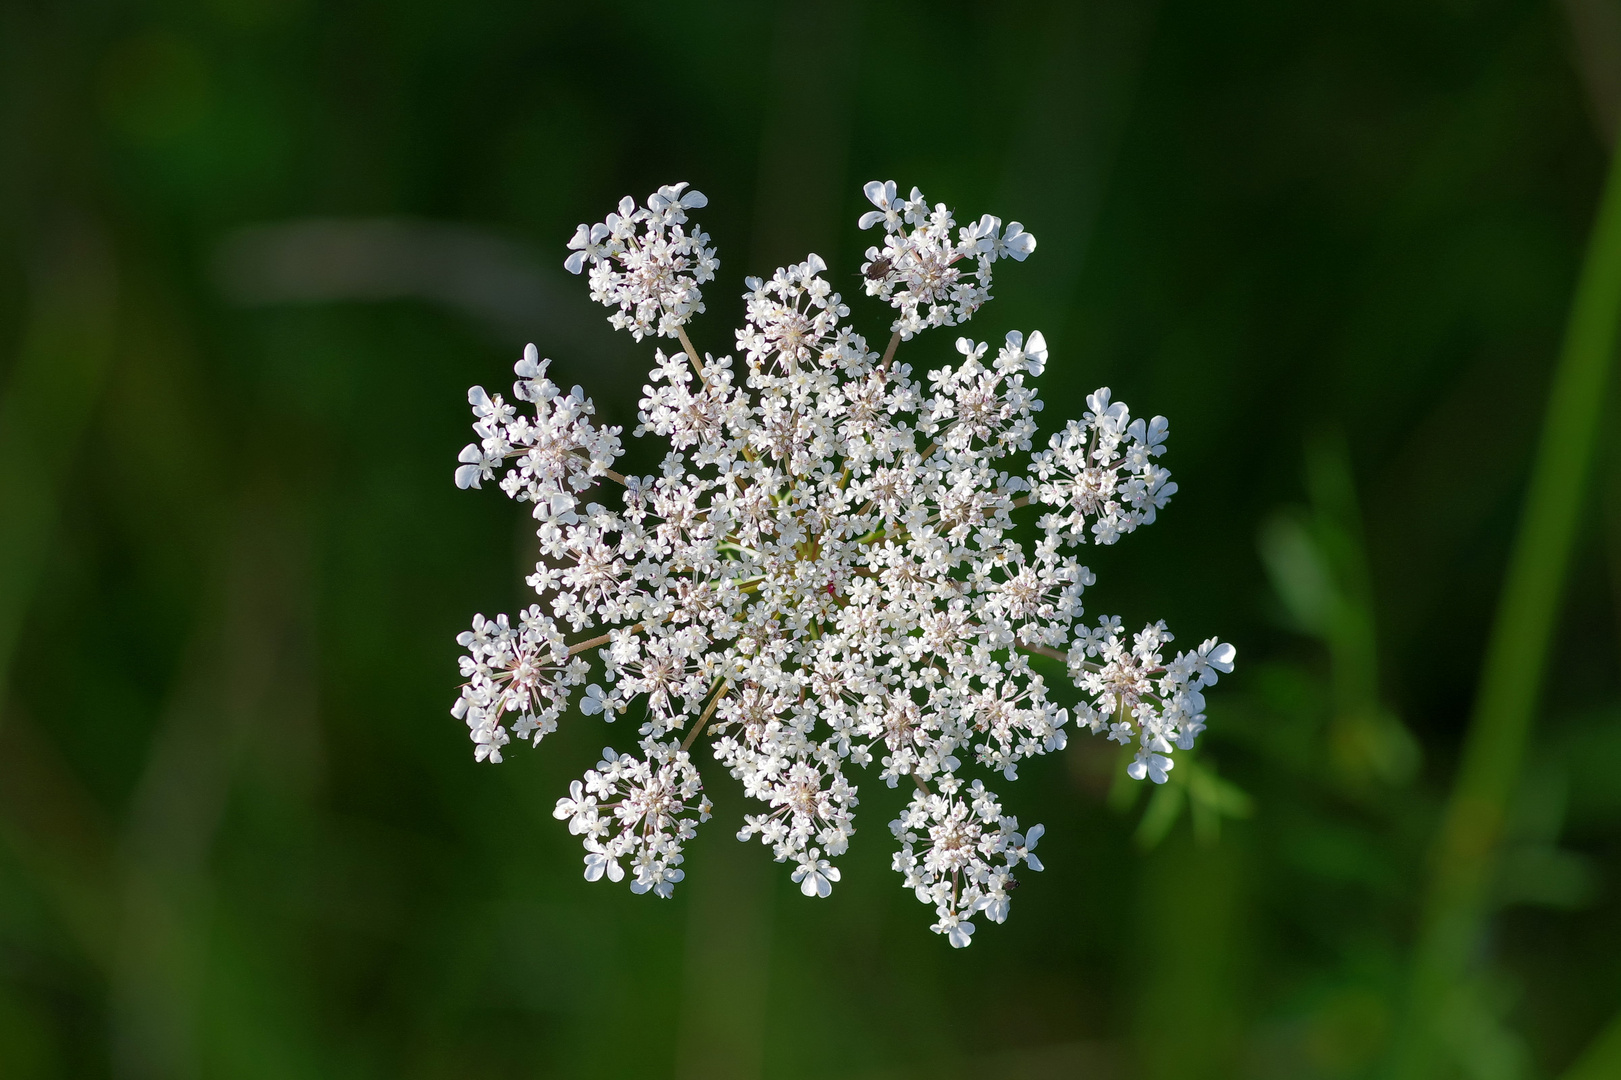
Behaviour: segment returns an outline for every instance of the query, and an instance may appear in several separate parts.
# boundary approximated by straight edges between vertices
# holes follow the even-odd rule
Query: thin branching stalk
[[[879,366],[882,371],[886,373],[901,341],[901,335],[898,331],[893,333],[887,345]]]
[[[697,722],[680,744],[683,751],[689,750],[699,734],[703,731],[719,702],[725,695],[725,680],[719,680],[716,685],[715,690],[707,707]]]

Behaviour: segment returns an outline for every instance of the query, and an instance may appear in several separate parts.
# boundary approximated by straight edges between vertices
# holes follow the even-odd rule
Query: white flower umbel
[[[1234,648],[1214,640],[1166,659],[1170,633],[1158,622],[1127,641],[1116,618],[1084,624],[1082,594],[1095,580],[1073,551],[1085,543],[1109,544],[1153,520],[1177,489],[1160,463],[1169,427],[1163,417],[1136,421],[1105,387],[1088,397],[1088,411],[1032,454],[1047,345],[1041,333],[1009,332],[998,349],[963,336],[954,361],[919,376],[895,355],[898,345],[925,327],[965,323],[989,297],[993,262],[1030,255],[1035,238],[990,216],[959,229],[947,208],[874,182],[863,228],[883,224],[886,239],[862,267],[867,289],[898,311],[882,357],[844,323],[849,314],[815,255],[766,279],[746,279],[746,323],[736,334],[738,360],[698,352],[685,328],[718,264],[686,213],[706,202],[678,183],[576,232],[566,266],[582,271],[618,329],[678,339],[680,352],[656,351],[634,434],[658,436],[669,446],[657,475],[620,476],[621,429],[598,426],[582,389],[563,394],[532,345],[517,364],[513,395],[532,415],[475,386],[469,394],[479,440],[460,453],[459,487],[496,480],[510,497],[531,504],[542,557],[529,581],[542,599],[511,626],[504,615],[462,634],[464,687],[453,712],[468,724],[478,760],[497,761],[512,736],[540,741],[582,685],[581,713],[637,716],[640,758],[608,750],[555,810],[585,843],[585,874],[667,896],[681,876],[682,845],[710,812],[689,751],[700,734],[761,810],[745,815],[739,839],[762,841],[808,897],[829,895],[856,826],[852,765],[919,789],[891,829],[901,843],[894,864],[954,946],[969,943],[975,915],[1004,920],[1016,866],[1038,870],[1039,824],[1023,832],[982,780],[960,778],[972,766],[1015,781],[1022,760],[1063,748],[1071,723],[1028,656],[1055,657],[1086,696],[1075,722],[1139,750],[1128,774],[1164,783],[1175,747],[1189,748],[1205,724],[1203,689],[1232,668]],[[1041,537],[1028,547],[1012,537],[1016,514],[1030,506]]]

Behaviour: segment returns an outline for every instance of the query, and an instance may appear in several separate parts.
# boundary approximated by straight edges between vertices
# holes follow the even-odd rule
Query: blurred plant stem
[[[1257,539],[1259,550],[1278,597],[1298,629],[1322,642],[1328,651],[1330,717],[1327,730],[1329,759],[1338,782],[1364,798],[1379,797],[1392,786],[1405,785],[1415,774],[1420,756],[1417,743],[1405,726],[1380,700],[1379,653],[1365,535],[1348,446],[1342,432],[1324,431],[1307,440],[1305,448],[1305,478],[1310,498],[1309,509],[1283,509],[1264,524]]]
[[[1406,1006],[1388,1074],[1397,1080],[1416,1080],[1433,1075],[1442,1056],[1443,1022],[1469,984],[1469,965],[1479,945],[1506,807],[1519,778],[1527,740],[1541,688],[1592,461],[1621,312],[1621,172],[1612,161],[1554,376],[1519,525],[1486,653],[1461,765],[1438,834],[1411,969]]]
[[[1330,686],[1334,712],[1329,729],[1331,759],[1342,780],[1365,788],[1374,780],[1386,785],[1403,785],[1412,779],[1418,768],[1420,750],[1405,725],[1381,704],[1377,638],[1371,577],[1367,564],[1365,533],[1349,451],[1342,431],[1318,432],[1305,447],[1306,479],[1314,514],[1312,537],[1325,563],[1330,586],[1320,631],[1331,655]]]
[[[313,1075],[313,1060],[302,1059],[307,1041],[297,1022],[263,1010],[269,978],[223,965],[218,955],[215,873],[210,861],[233,793],[253,749],[263,770],[268,731],[279,743],[297,742],[315,706],[306,626],[308,589],[299,523],[283,497],[255,489],[243,494],[229,533],[212,538],[216,554],[208,570],[208,598],[176,676],[132,798],[122,841],[121,921],[111,975],[115,1031],[115,1064],[121,1076],[178,1078],[205,1075],[219,1062],[207,1056],[205,1025],[242,1007],[257,1008],[254,1026],[264,1038],[234,1040],[226,1052],[277,1061],[279,1075]]]
[[[1243,933],[1246,923],[1245,866],[1248,843],[1242,836],[1215,846],[1183,831],[1170,839],[1146,861],[1139,907],[1142,940],[1146,942],[1136,1014],[1136,1048],[1140,1075],[1147,1080],[1196,1080],[1234,1075],[1243,1031],[1247,948]],[[1166,1017],[1177,1018],[1168,1028]]]

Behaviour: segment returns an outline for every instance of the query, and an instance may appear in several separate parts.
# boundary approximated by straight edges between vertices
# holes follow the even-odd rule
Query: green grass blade
[[[1404,1027],[1394,1047],[1392,1075],[1403,1080],[1431,1076],[1436,1065],[1438,1020],[1464,978],[1487,912],[1487,895],[1507,802],[1516,784],[1543,679],[1597,439],[1601,411],[1621,317],[1621,170],[1612,162],[1552,384],[1521,517],[1486,654],[1460,768],[1439,833],[1414,956]]]

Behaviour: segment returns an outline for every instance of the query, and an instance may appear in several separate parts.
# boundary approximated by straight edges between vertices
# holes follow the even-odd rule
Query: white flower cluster
[[[647,744],[648,760],[643,761],[605,747],[603,760],[580,781],[572,782],[569,796],[558,801],[553,816],[568,821],[571,834],[585,836],[586,880],[622,881],[625,871],[618,860],[628,857],[632,873],[631,891],[668,897],[685,872],[680,869],[682,843],[696,834],[692,814],[701,822],[709,820],[711,803],[701,795],[701,781],[686,751],[672,744]]]
[[[467,722],[478,760],[502,761],[501,748],[510,741],[503,721],[510,722],[517,737],[539,740],[557,728],[557,718],[567,705],[570,688],[584,682],[590,667],[583,659],[572,655],[553,622],[542,615],[538,606],[532,606],[520,615],[520,627],[513,629],[504,613],[492,621],[476,615],[471,630],[458,635],[458,643],[469,651],[461,659],[462,676],[468,680],[453,708],[453,714]],[[506,713],[517,713],[516,719],[507,718]]]
[[[967,321],[990,296],[993,262],[1006,256],[1022,262],[1036,247],[1035,238],[1014,221],[1003,231],[1000,219],[987,214],[977,223],[958,229],[954,240],[955,219],[943,203],[931,207],[915,186],[908,199],[899,199],[895,182],[871,182],[865,186],[866,197],[878,208],[863,215],[859,223],[863,230],[882,223],[886,232],[884,246],[868,248],[862,269],[868,294],[882,297],[900,312],[891,329],[907,341],[923,328],[952,325]]]
[[[530,418],[476,387],[469,396],[480,441],[463,450],[457,484],[474,487],[497,476],[508,496],[531,503],[542,557],[529,581],[543,600],[512,628],[480,619],[463,638],[466,684],[454,711],[469,724],[478,758],[498,761],[508,731],[539,741],[596,664],[602,675],[578,698],[581,713],[638,717],[641,758],[609,752],[556,809],[586,841],[586,877],[622,880],[627,863],[637,890],[666,895],[680,876],[681,844],[709,811],[688,753],[700,735],[762,810],[746,815],[739,839],[759,838],[807,895],[828,896],[853,833],[858,790],[851,769],[873,766],[889,787],[914,783],[919,791],[892,829],[902,845],[894,864],[954,946],[968,944],[976,915],[1005,919],[1014,867],[1042,868],[1031,854],[1043,826],[1021,831],[990,790],[959,775],[973,764],[1015,781],[1020,762],[1064,747],[1072,717],[1053,700],[1030,655],[1059,659],[1090,700],[1078,706],[1077,724],[1140,747],[1130,775],[1164,782],[1173,744],[1187,748],[1204,725],[1202,690],[1232,668],[1233,648],[1215,640],[1165,659],[1169,631],[1155,623],[1126,645],[1113,618],[1085,626],[1082,595],[1095,579],[1072,551],[1085,542],[1108,544],[1154,518],[1176,489],[1157,462],[1165,447],[1166,420],[1135,421],[1103,388],[1089,398],[1089,412],[1032,455],[1041,403],[1032,384],[1049,356],[1042,334],[1008,333],[999,348],[961,337],[955,360],[919,376],[894,353],[920,327],[964,322],[988,297],[992,261],[1033,251],[1032,237],[989,216],[951,239],[951,213],[877,183],[867,189],[887,230],[886,248],[868,253],[867,286],[901,311],[882,357],[854,330],[818,256],[747,283],[745,326],[735,334],[739,360],[698,353],[683,326],[714,263],[697,230],[679,231],[702,196],[677,184],[576,234],[570,269],[593,265],[592,291],[631,333],[676,335],[681,352],[658,352],[639,405],[637,436],[657,435],[669,446],[656,475],[622,476],[609,467],[622,455],[618,429],[597,427],[581,390],[562,395],[531,345],[518,365],[514,398],[535,404]],[[1032,547],[1014,539],[1015,514],[1025,506],[1045,507]]]
[[[637,341],[650,334],[673,338],[693,314],[704,312],[699,285],[712,279],[719,264],[705,234],[699,229],[685,230],[686,210],[707,206],[707,199],[698,191],[685,191],[686,183],[662,187],[640,208],[628,195],[605,221],[591,226],[580,225],[567,246],[574,251],[564,266],[577,275],[589,264],[590,298],[616,310],[609,321],[617,329],[628,329]]]
[[[1126,772],[1134,779],[1164,783],[1173,766],[1171,744],[1189,750],[1205,727],[1203,689],[1233,669],[1234,647],[1209,638],[1196,650],[1180,653],[1166,662],[1162,647],[1173,638],[1162,621],[1151,625],[1136,634],[1129,649],[1120,632],[1120,619],[1103,617],[1093,629],[1077,633],[1067,659],[1074,683],[1093,697],[1092,705],[1078,707],[1078,717],[1094,734],[1108,728],[1110,739],[1124,746],[1136,741],[1140,748]]]
[[[1142,524],[1151,524],[1178,488],[1167,471],[1153,462],[1164,450],[1169,427],[1165,417],[1131,420],[1126,404],[1110,401],[1110,390],[1105,387],[1088,396],[1084,423],[1071,421],[1064,431],[1051,437],[1050,449],[1032,458],[1039,500],[1060,510],[1044,516],[1041,525],[1049,535],[1057,534],[1067,543],[1082,543],[1088,522],[1096,542],[1109,544]]]
[[[1009,890],[1017,885],[1012,870],[1022,862],[1038,872],[1044,868],[1033,852],[1045,828],[1040,823],[1021,836],[1016,819],[1003,816],[997,798],[976,779],[963,794],[959,778],[949,775],[939,780],[939,794],[917,793],[904,813],[889,826],[902,845],[892,863],[921,902],[935,905],[938,921],[931,929],[948,936],[953,947],[966,947],[975,928],[970,917],[981,910],[994,922],[1003,923],[1010,907]]]
[[[550,361],[542,361],[532,344],[514,369],[520,380],[514,384],[514,398],[535,404],[535,419],[519,416],[514,406],[476,386],[467,395],[475,417],[474,431],[482,441],[462,448],[455,480],[459,487],[479,487],[515,458],[514,467],[503,473],[499,486],[512,498],[537,503],[537,519],[572,518],[577,494],[593,486],[600,476],[618,476],[607,467],[621,452],[618,428],[596,429],[588,419],[595,409],[578,386],[566,397],[544,376]]]

